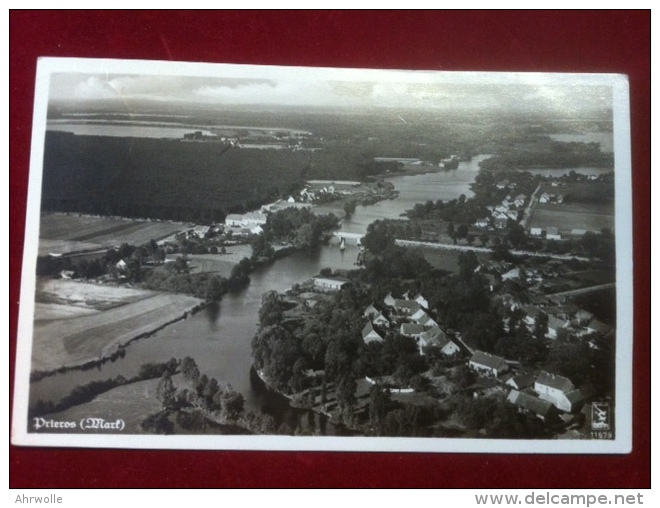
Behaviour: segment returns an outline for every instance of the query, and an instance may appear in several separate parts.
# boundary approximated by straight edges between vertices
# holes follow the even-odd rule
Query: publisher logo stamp
[[[605,402],[593,402],[591,409],[591,434],[593,439],[612,439],[613,437],[611,417],[611,409],[609,403]]]

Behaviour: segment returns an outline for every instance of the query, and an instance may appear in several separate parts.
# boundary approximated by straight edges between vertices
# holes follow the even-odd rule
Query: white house
[[[474,227],[483,228],[488,228],[489,226],[489,222],[488,218],[480,218],[482,219],[477,219],[474,224],[476,226]]]
[[[548,227],[546,230],[546,239],[551,240],[561,240],[562,238],[557,227]]]
[[[551,339],[556,339],[558,335],[559,330],[563,329],[568,327],[570,323],[569,322],[552,315],[548,315],[548,330],[545,336]]]
[[[415,301],[421,306],[427,309],[429,308],[429,303],[425,297],[424,298],[422,294],[420,294],[416,296],[414,300]]]
[[[368,322],[365,326],[362,331],[362,335],[363,341],[367,344],[373,342],[382,342],[383,338],[374,328],[371,322]]]
[[[343,286],[349,282],[349,280],[344,278],[336,277],[323,277],[319,276],[314,278],[314,287],[322,291],[336,291],[340,290]]]
[[[481,375],[482,374],[487,376],[496,377],[510,369],[504,359],[481,351],[475,351],[468,364],[469,368]]]
[[[583,399],[581,392],[577,390],[571,381],[566,377],[542,371],[537,377],[534,384],[534,391],[538,392],[539,397],[553,404],[556,408],[566,412],[570,412],[574,411]]]
[[[460,348],[438,327],[434,327],[420,334],[419,343],[424,353],[424,349],[432,349],[439,351],[442,355],[451,356],[460,353]]]
[[[225,220],[225,224],[232,227],[238,227],[242,226],[242,215],[238,214],[228,214]]]

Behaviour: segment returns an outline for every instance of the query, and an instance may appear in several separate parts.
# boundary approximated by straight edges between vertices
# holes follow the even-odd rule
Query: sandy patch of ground
[[[99,310],[105,310],[153,296],[154,292],[140,289],[88,283],[63,279],[39,279],[37,283],[36,301],[42,303],[52,303]]]

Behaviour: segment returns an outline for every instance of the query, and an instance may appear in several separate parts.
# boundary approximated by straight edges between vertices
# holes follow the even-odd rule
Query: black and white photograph
[[[627,454],[632,448],[632,215],[629,99],[627,77],[613,74],[491,73],[258,66],[124,60],[42,58],[37,69],[11,442],[18,445],[126,448]]]

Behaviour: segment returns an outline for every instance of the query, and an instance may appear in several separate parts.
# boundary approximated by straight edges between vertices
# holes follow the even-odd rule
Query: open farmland
[[[158,240],[165,238],[188,228],[185,224],[163,221],[154,221],[134,220],[119,218],[61,214],[41,214],[39,254],[44,255],[50,252],[64,254],[112,247],[126,243],[134,245],[143,245],[153,239]]]
[[[199,304],[201,300],[188,296],[92,285],[67,281],[48,281],[58,283],[69,282],[61,286],[62,292],[51,299],[46,291],[38,293],[38,303],[47,303],[36,307],[33,350],[33,371],[49,371],[65,366],[76,366],[110,355],[120,346],[143,334],[149,333],[172,321]],[[71,285],[80,287],[76,293]],[[110,294],[115,291],[120,292],[114,297]],[[98,312],[88,312],[91,308]]]
[[[577,229],[600,232],[604,227],[614,231],[614,188],[612,182],[575,182],[565,184],[560,187],[545,186],[542,191],[554,194],[561,194],[565,197],[562,204],[544,203],[538,203],[534,210],[530,226],[545,229],[549,227],[558,227],[561,233],[569,233],[573,229]]]
[[[107,310],[153,296],[156,293],[139,289],[93,284],[61,279],[39,279],[37,283],[36,301],[45,304],[57,304],[79,308],[98,310]]]
[[[568,233],[573,229],[579,229],[597,232],[600,232],[602,228],[608,228],[613,231],[614,229],[614,214],[601,209],[597,205],[589,206],[585,205],[575,206],[553,205],[539,205],[535,210],[531,223],[531,227],[538,227],[544,229],[551,227],[558,227],[561,233]]]

